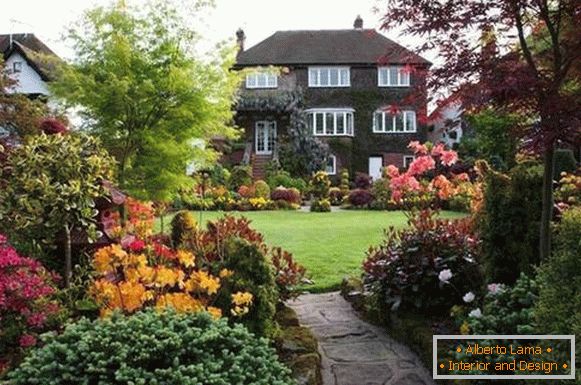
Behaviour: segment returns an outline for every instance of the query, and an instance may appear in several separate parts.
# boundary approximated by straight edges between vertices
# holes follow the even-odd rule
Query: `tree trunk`
[[[539,253],[541,261],[545,260],[549,257],[551,248],[551,242],[550,225],[552,217],[554,204],[553,199],[553,184],[554,162],[554,144],[550,144],[546,149],[544,155],[544,171],[543,180],[542,203],[542,209],[540,229],[540,253]]]
[[[72,277],[72,251],[71,230],[68,224],[64,224],[65,236],[65,247],[64,245],[65,251],[65,288],[69,288],[71,283]]]

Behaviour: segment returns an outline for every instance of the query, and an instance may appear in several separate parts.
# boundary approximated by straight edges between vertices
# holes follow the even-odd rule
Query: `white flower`
[[[441,282],[444,283],[448,283],[448,282],[453,276],[453,275],[450,269],[445,269],[440,272],[438,277]]]
[[[480,318],[482,317],[482,313],[480,309],[481,308],[477,308],[477,309],[472,310],[468,315],[473,318]]]
[[[502,290],[503,286],[504,285],[496,283],[492,283],[487,286],[489,292],[494,295],[499,293]]]
[[[463,300],[465,303],[469,303],[475,300],[475,296],[472,292],[468,292],[463,296]]]

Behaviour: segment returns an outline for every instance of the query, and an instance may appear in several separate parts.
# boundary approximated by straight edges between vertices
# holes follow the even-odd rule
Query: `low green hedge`
[[[268,340],[256,338],[241,326],[229,326],[225,320],[214,321],[207,313],[191,314],[177,314],[173,312],[159,312],[148,310],[128,317],[119,315],[91,322],[85,319],[69,325],[61,335],[45,335],[43,347],[33,351],[18,368],[9,374],[12,384],[151,384],[258,385],[284,385],[295,384],[290,375],[290,371],[279,362],[273,349],[269,347]]]

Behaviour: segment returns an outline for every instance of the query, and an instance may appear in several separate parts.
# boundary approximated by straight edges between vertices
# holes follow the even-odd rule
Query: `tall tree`
[[[422,37],[424,41],[419,51],[437,50],[444,64],[434,69],[428,83],[432,90],[445,88],[458,92],[460,99],[469,107],[492,106],[500,111],[530,117],[522,122],[519,134],[525,144],[542,154],[544,166],[543,206],[540,230],[540,256],[545,259],[550,251],[550,224],[553,208],[553,174],[555,145],[563,140],[578,145],[581,141],[581,73],[577,70],[581,56],[581,3],[577,0],[439,0],[388,0],[383,19],[383,27],[388,29],[403,26],[402,33]]]
[[[235,57],[234,47],[219,46],[210,57],[197,56],[196,46],[199,36],[190,26],[199,18],[197,14],[180,14],[169,0],[154,0],[139,8],[127,6],[123,0],[108,7],[98,7],[87,12],[78,24],[69,31],[68,38],[73,44],[77,56],[73,64],[62,68],[58,81],[52,86],[52,90],[69,105],[80,106],[88,130],[100,138],[104,146],[119,162],[118,180],[122,188],[143,199],[166,200],[187,180],[186,168],[191,162],[202,159],[216,159],[216,154],[206,145],[214,136],[231,137],[237,132],[230,126],[232,119],[231,105],[239,83],[238,75],[229,70]],[[205,6],[206,1],[195,1],[194,13]]]

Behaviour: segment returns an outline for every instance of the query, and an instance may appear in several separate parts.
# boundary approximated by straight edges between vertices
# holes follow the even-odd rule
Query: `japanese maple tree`
[[[437,50],[442,63],[432,70],[426,81],[430,91],[445,89],[459,98],[467,109],[476,109],[488,106],[504,113],[516,113],[523,117],[516,132],[522,144],[542,156],[544,165],[543,208],[540,230],[540,256],[546,258],[550,250],[550,223],[553,207],[553,176],[555,147],[564,141],[577,146],[581,141],[581,2],[574,0],[437,0],[388,0],[382,12],[383,29],[402,28],[402,34],[421,37],[423,42],[418,51]]]

